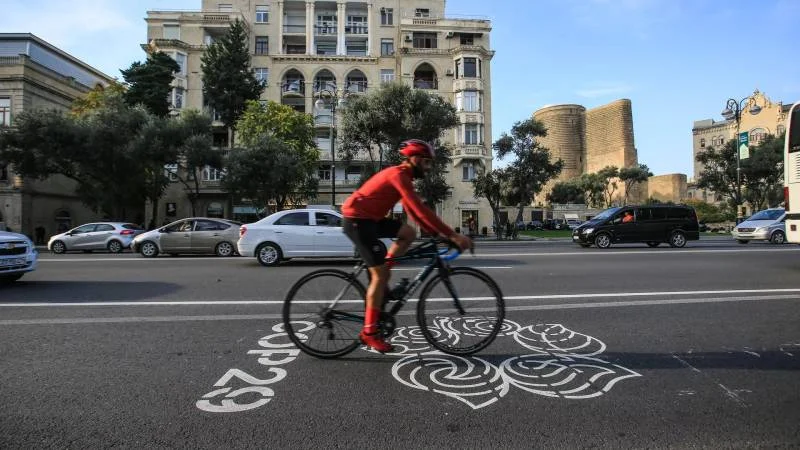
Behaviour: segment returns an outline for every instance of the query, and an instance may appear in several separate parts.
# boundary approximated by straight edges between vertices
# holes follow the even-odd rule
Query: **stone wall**
[[[670,202],[679,203],[686,199],[687,195],[687,176],[684,174],[668,174],[650,177],[647,184],[648,188],[648,197],[664,202]]]
[[[634,143],[634,139],[631,101],[627,99],[621,99],[600,107],[591,109],[586,112],[586,155],[585,172],[590,173],[596,172],[607,166],[628,167],[637,164],[637,155]]]

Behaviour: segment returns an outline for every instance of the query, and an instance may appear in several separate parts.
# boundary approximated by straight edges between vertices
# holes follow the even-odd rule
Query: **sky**
[[[800,19],[800,0],[492,0],[448,0],[446,16],[475,16],[492,20],[491,47],[496,53],[491,63],[493,141],[545,105],[575,103],[591,108],[625,97],[632,101],[635,142],[640,163],[647,164],[654,174],[692,173],[692,122],[710,118],[718,120],[728,98],[742,99],[758,89],[774,101],[800,102],[800,59],[792,43],[797,42]],[[139,44],[146,42],[146,10],[200,10],[202,0],[0,0],[0,32],[30,32],[113,77],[121,77],[119,70],[145,58]]]

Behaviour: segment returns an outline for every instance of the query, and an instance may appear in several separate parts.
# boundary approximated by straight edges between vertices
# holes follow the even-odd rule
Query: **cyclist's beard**
[[[425,177],[426,175],[426,171],[421,167],[417,165],[412,164],[412,174],[414,179],[421,179]]]

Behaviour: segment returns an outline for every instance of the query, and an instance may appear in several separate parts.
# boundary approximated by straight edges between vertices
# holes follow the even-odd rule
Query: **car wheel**
[[[282,253],[279,246],[273,243],[263,243],[256,250],[256,257],[259,263],[265,266],[277,266],[280,262],[282,258]]]
[[[158,256],[159,252],[158,246],[154,242],[150,241],[144,241],[140,246],[140,252],[142,256],[147,257],[154,257]]]
[[[684,247],[686,243],[686,239],[684,234],[679,231],[674,231],[670,236],[669,243],[671,247],[677,248]]]
[[[740,244],[746,244],[750,241],[749,240],[745,240],[739,239],[736,241]]]
[[[784,244],[786,239],[784,232],[780,231],[775,231],[772,235],[770,239],[770,242],[774,244]]]
[[[658,242],[654,242],[655,241],[651,242],[647,242],[647,245],[652,248],[658,247],[661,244]]]
[[[114,253],[120,253],[123,249],[122,243],[121,242],[116,240],[113,240],[108,243],[107,248],[109,252]]]
[[[66,252],[66,248],[65,244],[61,241],[55,241],[51,246],[51,250],[56,254],[62,254]]]
[[[215,249],[215,254],[220,257],[231,257],[234,253],[234,248],[232,244],[228,242],[220,242]]]
[[[609,234],[605,233],[601,233],[596,236],[594,242],[597,247],[603,249],[609,248],[611,245],[611,239]]]
[[[23,275],[24,274],[15,274],[13,275],[6,275],[0,276],[0,284],[11,283],[12,283],[20,279]]]

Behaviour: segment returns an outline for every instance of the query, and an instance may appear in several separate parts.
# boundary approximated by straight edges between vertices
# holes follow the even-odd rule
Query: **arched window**
[[[427,63],[423,63],[414,71],[414,88],[421,89],[438,89],[438,77],[433,67]]]
[[[749,132],[749,145],[757,145],[764,141],[767,135],[767,131],[763,128],[755,128]]]

